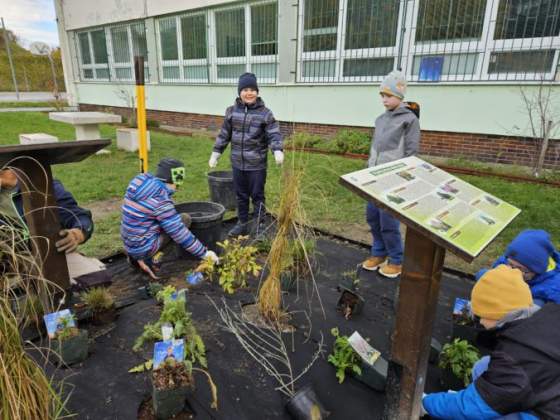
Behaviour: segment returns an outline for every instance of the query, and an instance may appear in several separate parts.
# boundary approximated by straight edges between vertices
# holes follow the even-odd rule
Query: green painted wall
[[[529,125],[518,85],[411,85],[408,90],[407,99],[421,103],[421,127],[426,130],[523,136]],[[260,92],[267,105],[272,109],[277,119],[285,121],[371,127],[383,108],[377,94],[377,85],[328,85],[324,86],[294,85],[262,86]],[[225,108],[231,104],[237,94],[236,87],[231,85],[193,86],[146,85],[147,109],[216,115],[223,115]],[[76,83],[78,102],[112,106],[125,106],[125,102],[116,94],[119,89],[127,89],[132,93],[134,86],[96,83]],[[553,94],[560,114],[560,86],[555,86]],[[526,90],[536,91],[537,87],[527,85]]]

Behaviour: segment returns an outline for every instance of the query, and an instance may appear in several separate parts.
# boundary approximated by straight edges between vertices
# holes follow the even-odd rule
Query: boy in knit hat
[[[416,154],[418,152],[420,137],[420,128],[417,116],[403,102],[408,82],[400,71],[392,71],[384,80],[380,86],[379,92],[386,111],[375,120],[375,129],[368,164],[369,168]],[[370,202],[366,209],[366,218],[371,230],[373,240],[371,255],[362,265],[365,270],[375,271],[379,269],[379,273],[390,278],[396,278],[401,274],[402,268],[403,248],[399,221]]]
[[[170,158],[164,158],[158,164],[156,175],[145,173],[137,175],[129,184],[126,191],[122,208],[121,237],[123,241],[125,250],[132,265],[139,267],[153,279],[158,279],[154,272],[158,270],[153,261],[154,255],[172,240],[183,247],[186,251],[199,258],[210,258],[216,262],[219,260],[214,252],[208,249],[189,231],[190,219],[187,215],[178,215],[171,197],[177,188],[184,182],[185,172],[184,164],[178,160]]]
[[[209,162],[211,168],[216,167],[219,158],[230,142],[231,144],[231,161],[233,172],[233,177],[237,199],[238,222],[229,233],[230,237],[249,234],[249,199],[253,204],[253,213],[257,227],[265,211],[265,187],[267,172],[267,157],[268,147],[273,152],[276,163],[280,165],[284,160],[282,138],[278,123],[275,119],[272,111],[265,107],[263,100],[258,95],[259,90],[256,77],[253,73],[245,73],[240,76],[238,86],[238,96],[233,105],[227,108],[223,124],[214,146]]]
[[[491,354],[480,359],[473,368],[473,383],[460,392],[434,393],[423,396],[422,413],[440,419],[535,419],[539,418],[560,419],[560,329],[556,328],[560,320],[560,305],[548,304],[541,308],[533,304],[530,290],[520,271],[503,264],[486,272],[475,285],[471,294],[472,311],[480,320],[480,324],[487,330],[485,340],[491,347]]]
[[[560,303],[560,254],[555,248],[550,239],[550,235],[545,230],[524,230],[508,245],[504,254],[494,262],[493,267],[504,264],[508,265],[521,271],[524,279],[530,287],[534,303],[541,306],[548,302]],[[477,279],[486,272],[486,268],[477,273]]]

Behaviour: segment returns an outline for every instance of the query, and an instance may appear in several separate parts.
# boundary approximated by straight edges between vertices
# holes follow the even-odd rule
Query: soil
[[[192,375],[187,370],[184,364],[170,361],[166,361],[157,369],[153,371],[153,383],[158,390],[169,390],[185,386],[194,387],[194,383]]]
[[[271,328],[270,324],[262,317],[259,311],[258,306],[255,302],[251,304],[247,304],[242,306],[242,310],[243,318],[244,319],[251,324],[255,325],[260,328]],[[285,314],[285,316],[280,327],[283,333],[291,333],[295,331],[295,327],[289,323],[289,314]]]
[[[87,208],[92,212],[92,216],[94,221],[98,221],[105,218],[115,212],[120,211],[122,204],[122,197],[115,197],[105,200],[97,201],[87,204]]]
[[[355,308],[359,301],[359,298],[355,295],[345,290],[342,294],[340,302],[338,309],[344,316],[346,320],[350,319]]]

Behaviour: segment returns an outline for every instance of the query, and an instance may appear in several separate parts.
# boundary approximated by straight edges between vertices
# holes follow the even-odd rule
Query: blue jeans
[[[472,372],[472,376],[473,382],[485,372],[488,368],[490,361],[490,356],[484,356],[478,360],[473,367]],[[512,413],[501,417],[497,420],[519,420],[531,418],[537,418],[529,415],[525,413]]]
[[[374,206],[372,203],[368,202],[366,209],[366,220],[370,227],[373,238],[373,244],[371,250],[371,255],[381,257],[388,256],[390,264],[402,265],[403,253],[403,248],[400,230],[400,222],[388,213]]]

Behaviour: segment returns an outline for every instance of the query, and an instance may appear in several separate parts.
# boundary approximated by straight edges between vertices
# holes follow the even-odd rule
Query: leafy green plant
[[[209,257],[203,259],[201,263],[196,267],[195,272],[199,272],[206,276],[210,281],[212,281],[214,277],[216,270],[216,265],[213,260]]]
[[[167,285],[169,286],[166,286],[161,290],[156,293],[156,300],[161,303],[163,303],[167,300],[170,299],[173,294],[177,292],[176,288],[173,286]]]
[[[238,288],[247,286],[247,279],[249,275],[257,276],[260,273],[261,267],[256,261],[257,248],[253,246],[243,246],[242,242],[248,238],[240,236],[236,239],[226,240],[223,242],[218,242],[218,244],[224,251],[223,255],[221,258],[221,263],[218,267],[219,283],[225,292],[231,294]]]
[[[328,362],[332,364],[336,367],[336,376],[341,384],[345,379],[347,371],[351,371],[359,375],[362,373],[360,356],[355,352],[348,341],[348,336],[340,336],[338,328],[331,329],[331,333],[336,339],[333,347],[333,351],[328,358]]]
[[[172,286],[168,286],[158,294],[158,299],[162,299],[163,303],[163,308],[161,312],[160,317],[156,322],[145,324],[143,333],[135,341],[133,348],[134,351],[139,351],[146,342],[151,342],[163,340],[161,329],[163,324],[168,323],[173,326],[173,338],[185,338],[185,360],[193,363],[198,362],[202,367],[207,367],[206,352],[204,343],[192,322],[191,315],[186,309],[185,298],[180,296],[174,299],[172,297],[177,290]]]
[[[284,142],[285,146],[290,146],[296,148],[312,148],[324,140],[322,137],[315,135],[303,132],[296,132],[286,138]]]
[[[362,131],[349,129],[341,129],[336,135],[333,140],[334,145],[336,146],[336,150],[340,153],[346,153],[369,154],[371,142],[371,137],[369,134]]]
[[[114,301],[113,297],[106,288],[98,287],[100,288],[93,288],[88,291],[81,293],[81,298],[84,303],[90,308],[93,313],[97,313],[105,311],[112,308],[114,305]]]
[[[445,344],[440,355],[439,366],[442,369],[450,369],[456,377],[463,381],[466,387],[470,384],[473,365],[480,359],[480,354],[477,348],[473,346],[467,341],[457,338],[451,343]]]

